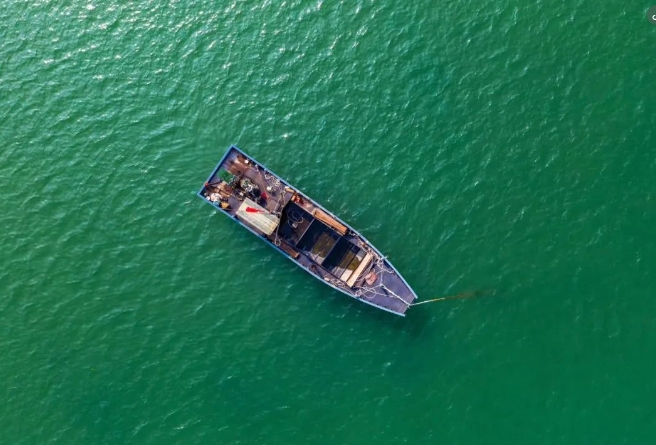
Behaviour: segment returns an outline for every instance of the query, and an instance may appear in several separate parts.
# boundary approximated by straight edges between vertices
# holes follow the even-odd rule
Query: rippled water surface
[[[176,2],[6,1],[0,7],[0,264],[0,444],[421,444],[426,443],[647,444],[655,437],[656,267],[656,29],[644,19],[647,3],[524,2],[334,1]],[[354,301],[317,282],[193,195],[230,143],[235,143],[359,229],[390,258],[423,299],[493,288],[494,296],[416,306],[404,320]]]

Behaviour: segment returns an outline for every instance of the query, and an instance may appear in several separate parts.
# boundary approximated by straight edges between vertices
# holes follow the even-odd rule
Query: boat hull
[[[197,194],[201,199],[245,228],[314,277],[336,290],[369,305],[400,316],[405,316],[406,311],[417,297],[406,281],[380,251],[361,234],[335,215],[237,147],[233,145],[228,149]]]

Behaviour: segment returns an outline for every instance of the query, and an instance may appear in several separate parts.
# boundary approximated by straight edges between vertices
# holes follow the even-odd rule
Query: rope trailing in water
[[[414,306],[423,304],[428,303],[449,300],[470,298],[472,297],[495,294],[495,290],[489,290],[487,291],[477,291],[467,292],[455,295],[437,298],[419,302],[411,304],[410,306]]]

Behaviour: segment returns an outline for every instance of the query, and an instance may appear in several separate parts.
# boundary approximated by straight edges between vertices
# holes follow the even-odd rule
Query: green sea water
[[[388,1],[91,1],[4,0],[0,16],[0,445],[87,444],[378,444],[650,444],[656,436],[656,29],[644,18],[649,2]],[[317,281],[193,195],[231,142],[239,146],[357,228],[393,262],[422,299],[492,288],[494,295],[417,306],[403,319],[354,301]]]

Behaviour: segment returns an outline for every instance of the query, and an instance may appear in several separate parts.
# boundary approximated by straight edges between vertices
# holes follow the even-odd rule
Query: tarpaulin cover
[[[275,230],[279,223],[279,218],[269,212],[265,209],[249,199],[247,197],[235,213],[239,219],[248,225],[268,235],[272,234]]]

